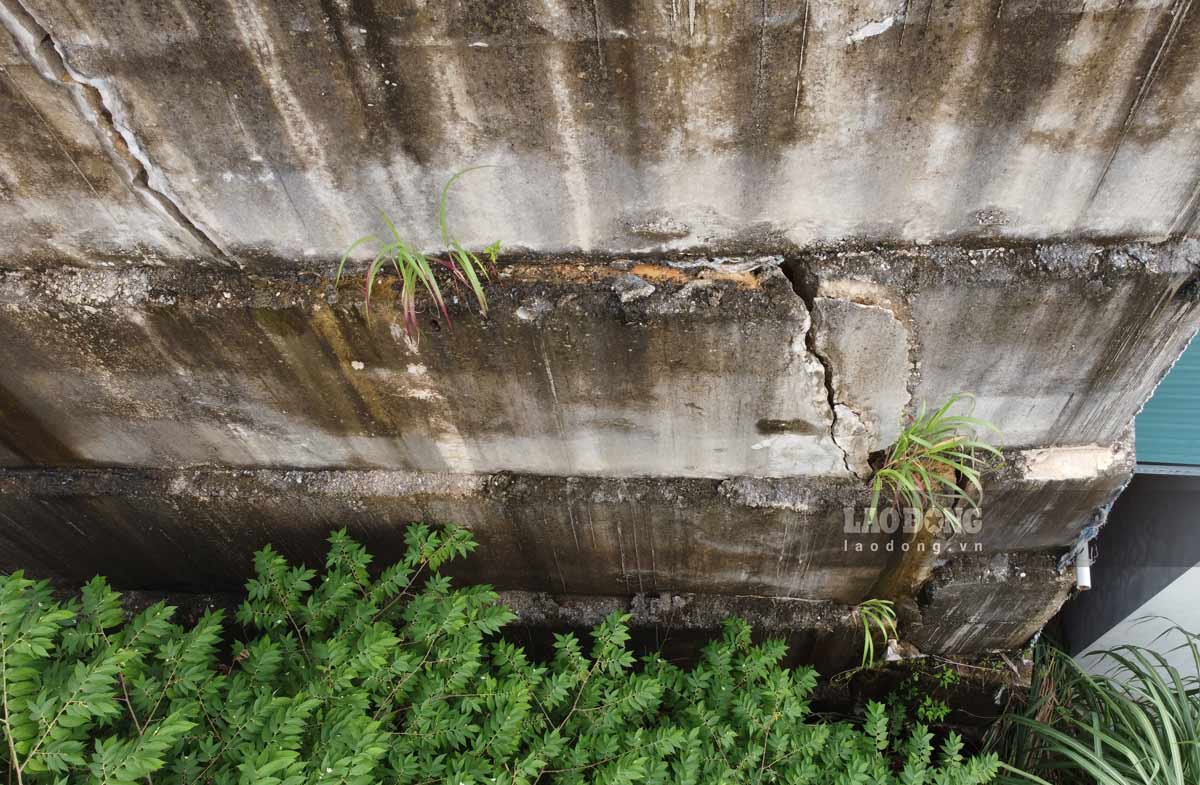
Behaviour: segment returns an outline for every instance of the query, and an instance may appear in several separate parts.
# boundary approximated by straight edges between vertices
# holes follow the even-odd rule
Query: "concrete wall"
[[[1195,225],[1200,91],[1196,81],[1200,20],[1179,0],[901,2],[794,0],[520,0],[513,2],[199,0],[195,2],[4,0],[30,12],[36,41],[49,34],[54,47],[40,59],[64,63],[78,91],[98,96],[111,116],[94,118],[104,136],[116,131],[144,180],[221,253],[240,260],[329,258],[377,224],[377,208],[395,215],[419,244],[437,244],[432,202],[449,173],[470,164],[496,164],[465,182],[451,215],[467,243],[504,242],[533,250],[600,252],[859,241],[936,241],[1164,237]],[[121,194],[134,221],[106,213],[119,186],[97,154],[78,172],[54,143],[5,151],[12,165],[6,188],[23,208],[3,223],[18,262],[189,256],[190,240],[169,227],[148,232],[153,210]],[[26,62],[8,48],[4,99],[21,136],[45,136],[41,121],[22,108],[27,97],[63,140],[81,136],[60,95],[36,83],[39,57]]]
[[[395,553],[408,520],[460,521],[484,543],[461,576],[491,581],[537,608],[694,602],[693,627],[751,604],[764,623],[845,632],[851,605],[872,595],[895,562],[887,551],[849,549],[844,513],[865,507],[871,454],[888,447],[911,412],[962,391],[976,394],[976,413],[998,424],[1009,465],[989,476],[980,553],[933,555],[901,601],[909,640],[932,651],[967,652],[1021,645],[1061,603],[1070,584],[1057,559],[1129,477],[1131,419],[1198,325],[1200,21],[1187,2],[985,3],[685,0],[496,3],[0,0],[0,347],[0,565],[76,580],[102,570],[128,588],[202,590],[233,588],[248,572],[249,550],[272,540],[294,558],[314,558],[328,529],[345,524],[384,555]],[[449,224],[467,246],[506,243],[485,319],[461,292],[448,303],[453,324],[423,307],[419,348],[405,341],[391,285],[377,285],[370,313],[361,304],[363,258],[340,289],[331,280],[342,250],[390,214],[415,246],[438,248],[437,194],[450,173],[480,163],[450,193]],[[779,613],[817,602],[819,615]],[[855,535],[882,548],[897,538]]]
[[[891,562],[888,536],[847,534],[846,510],[860,517],[870,493],[855,469],[893,439],[900,414],[923,389],[973,388],[1009,444],[1006,467],[988,476],[983,521],[962,568],[954,546],[928,557],[935,584],[912,596],[911,639],[945,652],[1016,646],[1058,608],[1071,581],[1056,570],[993,570],[991,559],[1039,559],[1051,565],[1125,482],[1133,461],[1128,442],[1089,423],[1130,423],[1136,402],[1113,392],[1150,386],[1180,346],[1196,313],[1188,290],[1191,244],[1090,249],[1099,289],[1035,262],[1039,251],[972,252],[892,255],[886,268],[859,255],[799,255],[786,263],[801,293],[769,258],[747,273],[655,263],[510,264],[488,289],[492,306],[486,321],[457,305],[454,324],[434,331],[431,314],[418,350],[403,338],[389,293],[377,296],[369,319],[352,291],[338,293],[328,280],[156,268],[102,272],[59,269],[8,273],[0,334],[19,360],[0,369],[7,470],[0,479],[8,567],[23,566],[76,581],[100,569],[131,588],[195,590],[231,589],[246,577],[250,551],[270,541],[295,558],[313,558],[329,530],[346,524],[385,557],[398,551],[403,522],[455,520],[473,529],[483,548],[459,575],[542,595],[760,597],[850,605],[868,598]],[[949,341],[928,352],[914,311],[915,294],[947,305],[937,314],[962,341],[956,365],[942,366]],[[1009,298],[1015,330],[993,329],[987,309],[954,306],[955,290],[969,303],[994,298],[1018,285],[1038,289],[1036,299]],[[1052,396],[1043,377],[1017,372],[1046,362],[1046,351],[1059,358]],[[628,276],[642,280],[641,296],[621,302]],[[1111,368],[1115,343],[1128,343],[1119,368]],[[1078,444],[1093,433],[1112,442]]]

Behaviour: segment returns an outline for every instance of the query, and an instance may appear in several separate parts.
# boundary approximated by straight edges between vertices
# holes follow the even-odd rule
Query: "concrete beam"
[[[489,318],[474,315],[464,297],[451,298],[452,327],[425,309],[419,350],[406,342],[392,289],[379,284],[369,315],[353,282],[336,292],[320,267],[267,277],[229,271],[182,272],[175,268],[12,271],[0,278],[0,338],[19,362],[0,365],[0,462],[12,466],[230,466],[393,469],[474,473],[505,471],[564,476],[779,477],[863,475],[867,455],[895,433],[904,399],[936,405],[960,390],[976,394],[976,414],[998,425],[1001,445],[1035,448],[1116,444],[1137,410],[1198,325],[1197,243],[977,249],[943,248],[808,254],[784,264],[804,297],[779,273],[777,256],[735,259],[531,260],[505,265],[488,288]],[[806,298],[823,312],[814,330]],[[843,427],[862,422],[866,439]]]
[[[937,569],[919,597],[921,621],[907,629],[907,636],[923,651],[951,654],[968,654],[990,649],[1013,649],[1026,644],[1033,630],[1039,630],[1056,614],[1071,592],[1074,582],[1073,569],[1060,571],[1054,554],[1028,553],[1024,554],[994,554],[966,556],[947,562]]]
[[[806,349],[809,313],[778,269],[779,260],[770,257],[750,262],[755,272],[700,268],[684,270],[666,263],[602,265],[528,264],[505,267],[487,293],[492,306],[487,320],[475,316],[461,295],[451,299],[452,326],[425,308],[419,351],[405,340],[392,289],[379,285],[369,315],[361,305],[361,280],[336,293],[327,279],[305,274],[273,279],[228,273],[199,277],[152,269],[8,274],[0,291],[0,335],[24,362],[0,368],[0,386],[10,402],[0,419],[0,438],[19,465],[51,465],[372,467],[471,473],[503,471],[572,475],[721,477],[847,474],[843,452],[833,440],[823,366]],[[620,285],[631,276],[648,285],[632,299]]]
[[[251,552],[269,542],[290,558],[318,563],[329,531],[346,526],[385,563],[403,553],[403,530],[409,521],[458,522],[468,527],[481,544],[477,555],[450,570],[465,581],[489,583],[519,599],[531,625],[543,617],[559,625],[588,627],[594,617],[643,597],[646,627],[666,613],[689,629],[715,628],[722,613],[747,613],[770,629],[841,629],[830,620],[865,598],[903,540],[894,534],[847,531],[846,511],[860,515],[867,502],[864,485],[854,479],[628,479],[439,475],[384,471],[200,470],[12,470],[0,471],[0,516],[4,521],[1,569],[20,568],[74,582],[104,571],[122,589],[235,590],[251,573]],[[1035,632],[1064,599],[1070,580],[1057,572],[1057,560],[1090,517],[1097,479],[1078,492],[1068,485],[1051,495],[1044,480],[1019,480],[1020,455],[1013,455],[1007,478],[989,478],[988,487],[996,489],[998,510],[1039,508],[1042,529],[1033,536],[985,510],[981,532],[942,539],[928,555],[935,579],[912,599],[920,611],[910,638],[927,653],[1016,647]],[[1028,598],[1018,613],[1004,597],[1006,591]],[[1051,521],[1058,522],[1056,547],[1047,548]],[[998,563],[1018,566],[998,572]]]
[[[601,595],[671,592],[757,595],[857,602],[865,595],[886,557],[886,551],[845,553],[844,508],[860,508],[863,490],[857,481],[811,479],[779,485],[765,480],[617,479],[515,475],[474,476],[375,471],[218,470],[163,470],[9,471],[0,473],[0,509],[6,523],[3,568],[25,567],[77,581],[104,570],[122,587],[191,590],[236,589],[251,574],[251,553],[269,542],[293,559],[320,559],[329,530],[346,526],[384,560],[401,555],[404,529],[411,521],[456,522],[470,529],[480,544],[479,555],[459,568],[459,574],[506,589]]]

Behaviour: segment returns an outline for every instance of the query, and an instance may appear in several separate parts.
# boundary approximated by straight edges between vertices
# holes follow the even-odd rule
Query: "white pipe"
[[[1080,591],[1086,591],[1092,588],[1091,573],[1091,559],[1088,541],[1081,541],[1076,549],[1075,571],[1076,573],[1076,588]]]

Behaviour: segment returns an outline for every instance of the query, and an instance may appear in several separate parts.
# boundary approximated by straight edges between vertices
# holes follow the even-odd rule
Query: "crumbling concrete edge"
[[[742,269],[780,269],[806,307],[815,296],[865,303],[829,283],[838,280],[856,280],[878,290],[868,303],[885,308],[911,332],[913,325],[905,301],[915,290],[939,279],[966,275],[973,281],[1047,281],[1081,276],[1116,277],[1150,274],[1191,275],[1177,296],[1200,301],[1200,240],[1187,239],[1156,244],[1120,242],[1110,245],[1080,244],[1075,250],[1087,263],[1057,261],[1067,253],[1056,246],[999,246],[973,249],[956,245],[835,251],[816,248],[797,252],[777,266],[763,262],[776,259],[757,255],[711,258],[702,253],[629,255],[513,254],[498,260],[499,275],[493,286],[505,281],[533,283],[545,278],[610,287],[613,279],[629,271],[651,280],[695,282],[707,278],[753,288],[761,283],[758,276]],[[152,289],[175,292],[179,302],[236,304],[252,302],[255,307],[291,308],[319,298],[337,301],[334,280],[340,259],[262,258],[257,267],[196,269],[187,265],[133,264],[123,267],[119,274],[146,277]],[[19,264],[6,267],[28,283],[27,303],[53,305],[56,279],[98,273],[87,265],[58,264],[50,268]],[[154,297],[102,304],[134,305],[156,301]],[[286,297],[262,296],[283,286]],[[0,16],[5,6],[16,0],[0,0]]]
[[[1083,529],[1075,546],[1067,551],[1061,558],[1058,565],[1060,573],[1064,572],[1075,563],[1082,549],[1090,547],[1090,543],[1096,539],[1107,522],[1114,504],[1132,481],[1137,458],[1134,449],[1136,420],[1179,361],[1200,334],[1199,325],[1181,346],[1174,358],[1165,365],[1149,393],[1129,419],[1121,442],[1129,446],[1129,471],[1124,482],[1111,496],[1107,503],[1097,508],[1090,524]],[[1197,248],[1200,244],[1200,240],[1182,238],[1174,247],[1181,262],[1192,270],[1190,278],[1177,293],[1193,300],[1200,299],[1200,261],[1197,257]]]

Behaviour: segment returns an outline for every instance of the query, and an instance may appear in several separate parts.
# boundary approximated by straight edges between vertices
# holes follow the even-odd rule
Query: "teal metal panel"
[[[1141,463],[1200,465],[1200,340],[1193,340],[1158,388],[1143,410],[1136,418],[1135,432],[1137,461]]]

